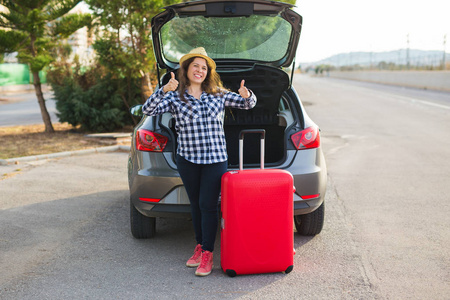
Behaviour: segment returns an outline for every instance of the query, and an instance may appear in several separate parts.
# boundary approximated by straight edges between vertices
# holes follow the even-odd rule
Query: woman
[[[178,135],[178,146],[176,160],[178,170],[188,195],[190,202],[193,223],[197,245],[191,258],[187,261],[186,266],[191,267],[197,267],[195,275],[204,276],[211,274],[213,264],[213,252],[218,223],[218,201],[221,185],[221,177],[227,170],[227,156],[225,136],[223,129],[224,107],[230,107],[244,109],[252,109],[256,104],[256,96],[246,87],[243,79],[237,94],[224,89],[216,68],[216,64],[207,54],[204,48],[200,47],[193,50],[180,59],[179,82],[175,79],[175,75],[171,72],[171,78],[168,83],[154,93],[143,106],[143,113],[152,116],[171,111],[176,121],[176,128]]]

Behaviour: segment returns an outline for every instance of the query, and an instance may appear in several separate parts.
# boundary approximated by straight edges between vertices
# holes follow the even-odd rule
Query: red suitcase
[[[288,171],[276,169],[264,169],[264,142],[265,130],[242,130],[239,139],[239,170],[226,172],[222,177],[221,200],[221,209],[222,213],[221,226],[221,267],[231,278],[237,275],[248,274],[282,272],[289,273],[293,268],[293,194],[295,190],[292,175]],[[261,133],[261,169],[243,170],[243,141],[245,133]]]

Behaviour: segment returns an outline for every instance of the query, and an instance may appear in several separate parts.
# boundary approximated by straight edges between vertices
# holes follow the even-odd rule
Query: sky
[[[312,62],[324,59],[335,54],[361,51],[366,52],[380,52],[407,48],[409,34],[409,48],[412,49],[444,51],[444,35],[446,35],[446,53],[450,52],[450,0],[377,0],[373,1],[361,0],[297,0],[295,11],[303,16],[303,23],[297,55],[297,62]]]

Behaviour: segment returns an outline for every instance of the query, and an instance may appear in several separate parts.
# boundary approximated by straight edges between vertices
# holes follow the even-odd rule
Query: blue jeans
[[[214,164],[194,164],[177,155],[176,161],[179,173],[184,185],[190,201],[191,211],[194,230],[197,243],[202,245],[202,249],[206,251],[213,251],[218,225],[218,203],[221,187],[221,180],[222,176],[227,170],[227,161]]]

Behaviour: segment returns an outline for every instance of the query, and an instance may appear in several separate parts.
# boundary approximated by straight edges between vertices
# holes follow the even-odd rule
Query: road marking
[[[418,98],[413,98],[411,97],[398,95],[390,93],[383,91],[377,91],[380,95],[384,95],[388,97],[397,98],[401,100],[404,100],[415,103],[415,102],[427,105],[445,109],[450,110],[450,105],[447,105],[439,104],[427,101],[416,99]],[[372,89],[369,87],[363,86],[359,86],[360,88],[365,89]],[[352,86],[353,89],[356,86]]]
[[[424,104],[437,107],[446,109],[450,109],[450,106],[443,105],[434,103],[421,100],[416,100],[416,101],[421,103]]]
[[[438,104],[431,102],[426,101],[417,99],[415,98],[408,97],[404,96],[394,95],[392,96],[394,97],[405,100],[412,102],[416,102],[427,105],[441,108],[446,109],[450,109],[450,106],[439,104]]]

